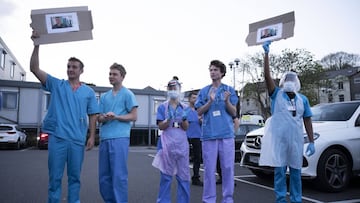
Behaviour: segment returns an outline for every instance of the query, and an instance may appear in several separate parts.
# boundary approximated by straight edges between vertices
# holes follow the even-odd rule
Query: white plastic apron
[[[186,181],[190,181],[189,156],[189,146],[186,133],[182,128],[169,127],[163,130],[161,137],[160,135],[162,147],[157,153],[153,161],[152,165],[157,168],[162,172],[168,175],[178,175],[181,179]],[[175,121],[179,123],[181,122],[181,117],[171,121],[169,126],[173,126],[173,122]],[[165,110],[165,115],[167,114],[167,110]],[[168,109],[167,104],[165,109]]]
[[[289,98],[285,98],[283,90],[279,90],[274,101],[275,102],[273,114],[271,118],[267,119],[265,126],[264,135],[261,140],[261,151],[259,165],[262,165],[276,167],[288,166],[297,169],[301,169],[302,165],[303,147],[304,142],[303,131],[303,123],[304,105],[301,96],[297,95],[295,99],[296,109],[296,114],[295,118],[289,110],[291,104]]]

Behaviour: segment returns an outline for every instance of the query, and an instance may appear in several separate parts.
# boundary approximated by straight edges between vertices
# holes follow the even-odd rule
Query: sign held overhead
[[[252,46],[262,44],[266,41],[275,41],[288,38],[293,36],[294,34],[295,18],[294,11],[282,15],[267,19],[257,22],[249,24],[249,33],[246,39],[247,46]]]
[[[41,37],[34,39],[34,45],[66,42],[84,40],[92,40],[92,34],[93,24],[91,15],[91,11],[89,11],[87,6],[83,6],[81,7],[66,7],[62,8],[40,9],[31,11],[31,17],[32,21],[30,25]]]

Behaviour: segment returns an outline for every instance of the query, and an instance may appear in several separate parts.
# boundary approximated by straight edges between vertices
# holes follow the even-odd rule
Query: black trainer
[[[193,179],[192,181],[192,185],[201,186],[203,186],[203,182],[201,180],[197,179]]]

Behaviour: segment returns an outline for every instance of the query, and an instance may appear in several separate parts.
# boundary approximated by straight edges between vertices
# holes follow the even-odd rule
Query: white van
[[[243,124],[254,124],[262,126],[264,126],[265,122],[264,118],[260,115],[243,115],[241,118],[241,119],[240,123]]]

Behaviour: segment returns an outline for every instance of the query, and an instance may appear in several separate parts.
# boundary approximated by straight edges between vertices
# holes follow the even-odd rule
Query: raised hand
[[[262,46],[264,50],[264,51],[267,55],[269,53],[271,41],[268,41],[264,42]]]

